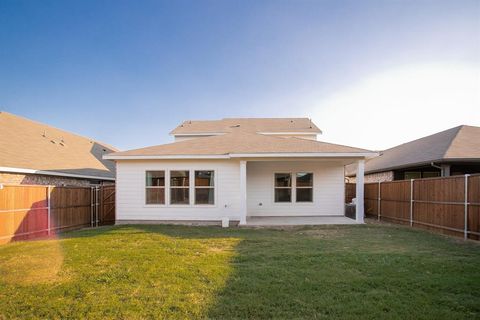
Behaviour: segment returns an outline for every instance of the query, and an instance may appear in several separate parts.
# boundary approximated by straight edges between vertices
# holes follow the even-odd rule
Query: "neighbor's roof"
[[[18,116],[5,112],[0,112],[0,171],[7,171],[7,168],[14,168],[27,169],[72,175],[105,178],[115,178],[115,164],[111,161],[101,159],[103,155],[117,150],[111,146],[62,130]]]
[[[368,160],[365,165],[365,173],[372,173],[385,171],[413,166],[428,164],[432,162],[447,162],[457,160],[480,160],[480,127],[462,125],[425,137],[392,148],[382,152],[380,156]],[[347,174],[354,175],[355,167],[350,165],[347,169]]]
[[[185,156],[199,157],[206,156],[230,156],[251,155],[258,156],[276,154],[314,154],[321,157],[320,153],[331,156],[357,156],[362,157],[373,152],[368,150],[333,144],[318,141],[302,139],[293,137],[286,138],[246,132],[239,129],[226,134],[187,140],[178,142],[115,153],[107,155],[105,158],[110,159],[125,159],[139,157],[147,157]]]
[[[309,118],[225,118],[220,120],[196,121],[185,121],[173,130],[171,132],[172,135],[184,134],[215,133],[226,133],[230,132],[236,128],[240,128],[244,131],[257,133],[266,132],[272,132],[276,133],[289,132],[310,133],[314,134],[322,132]]]

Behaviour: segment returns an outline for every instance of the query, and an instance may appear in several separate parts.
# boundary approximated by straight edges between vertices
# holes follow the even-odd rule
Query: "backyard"
[[[70,232],[54,239],[12,243],[0,246],[0,319],[31,318],[63,319],[68,318],[116,318],[120,319],[151,318],[239,318],[271,319],[313,318],[450,319],[471,319],[480,317],[480,244],[398,226],[370,223],[362,226],[327,226],[280,229],[262,229],[172,226],[120,226]]]

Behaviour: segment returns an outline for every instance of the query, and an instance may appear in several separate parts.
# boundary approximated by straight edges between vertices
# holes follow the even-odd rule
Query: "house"
[[[379,156],[368,160],[365,165],[365,182],[378,182],[409,179],[435,177],[476,173],[480,173],[480,127],[462,125],[397,146],[381,152]],[[354,164],[347,167],[347,175],[350,181],[355,181],[356,169]]]
[[[101,158],[104,154],[117,151],[115,148],[91,139],[5,112],[0,112],[0,184],[34,184],[64,186],[89,186],[93,184],[112,183],[115,179],[115,164]]]
[[[167,144],[108,154],[103,157],[115,161],[117,169],[116,191],[117,195],[117,223],[184,222],[218,223],[222,221],[233,221],[244,224],[267,217],[283,217],[301,223],[303,217],[333,217],[344,218],[344,166],[355,162],[359,164],[358,174],[362,177],[364,160],[377,154],[372,151],[317,141],[315,137],[322,132],[307,118],[238,119],[234,118],[209,121],[186,121],[172,131],[175,142]],[[357,214],[357,222],[363,222],[363,197],[359,198]],[[363,184],[359,184],[357,194],[363,194]]]

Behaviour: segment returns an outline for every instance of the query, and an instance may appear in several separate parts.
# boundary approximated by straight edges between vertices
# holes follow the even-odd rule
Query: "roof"
[[[84,176],[94,178],[104,178],[111,179],[115,177],[115,163],[101,158],[104,154],[117,151],[117,149],[97,141],[18,116],[5,112],[0,112],[0,171],[14,171],[6,168],[18,168],[39,171],[43,174],[49,174],[43,172],[62,173],[72,176]]]
[[[365,165],[365,173],[373,173],[414,166],[429,164],[432,162],[447,162],[457,160],[467,161],[472,160],[480,161],[480,127],[462,125],[435,134],[412,141],[389,149],[384,151],[378,156],[367,161]],[[350,167],[346,170],[354,176],[355,167]]]
[[[309,118],[226,118],[219,120],[197,121],[185,121],[169,133],[174,135],[208,133],[214,134],[231,132],[236,128],[240,128],[244,131],[260,133],[264,132],[275,133],[291,132],[300,133],[306,133],[317,134],[322,132]]]
[[[253,154],[257,156],[277,154],[295,154],[299,155],[308,154],[314,154],[318,156],[332,154],[329,156],[364,156],[373,152],[368,150],[339,145],[317,141],[291,137],[286,138],[282,137],[246,132],[238,128],[238,129],[226,134],[187,140],[161,145],[115,153],[107,155],[105,158],[110,159],[125,159],[139,157],[159,157],[178,156],[176,157],[188,156],[201,158],[203,156],[244,156]]]

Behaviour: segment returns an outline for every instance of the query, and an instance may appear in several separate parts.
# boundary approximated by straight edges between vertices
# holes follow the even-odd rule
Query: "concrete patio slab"
[[[247,222],[246,226],[286,226],[309,225],[334,225],[355,224],[359,223],[354,220],[344,216],[281,216],[283,217],[277,216],[275,217],[247,217]]]

